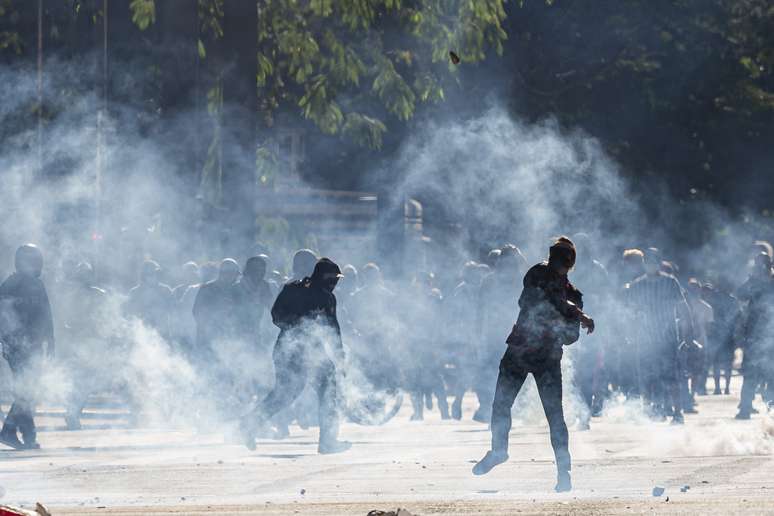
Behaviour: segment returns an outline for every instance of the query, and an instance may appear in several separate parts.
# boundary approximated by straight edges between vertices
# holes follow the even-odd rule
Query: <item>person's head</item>
[[[642,250],[635,248],[624,249],[622,257],[625,278],[627,282],[640,276],[645,272],[644,261],[644,253]]]
[[[358,272],[356,268],[350,264],[346,264],[342,269],[342,274],[343,276],[339,285],[339,291],[343,291],[344,293],[349,294],[357,290],[358,286]]]
[[[566,274],[574,267],[576,260],[576,252],[574,244],[569,238],[563,236],[557,238],[549,249],[549,266],[561,274]]]
[[[701,281],[696,278],[692,277],[693,278],[689,278],[687,285],[687,291],[689,295],[695,298],[701,298],[703,285],[702,285]]]
[[[464,264],[461,274],[462,281],[470,285],[476,285],[480,280],[478,269],[478,264],[474,261],[469,261]]]
[[[189,261],[184,263],[182,267],[182,278],[183,282],[187,285],[192,285],[196,284],[200,281],[199,266],[193,261]]]
[[[314,252],[308,249],[300,249],[294,254],[292,262],[293,277],[297,279],[308,277],[312,274],[318,260]]]
[[[362,282],[363,286],[369,286],[380,285],[383,281],[381,271],[378,265],[372,262],[368,262],[362,269]]]
[[[225,284],[230,285],[236,282],[240,274],[240,270],[237,261],[231,258],[226,258],[221,261],[218,274],[218,281]]]
[[[312,274],[310,278],[313,284],[318,285],[330,292],[333,292],[341,277],[343,276],[339,267],[335,262],[327,258],[321,258],[316,263]]]
[[[500,256],[498,260],[497,271],[518,277],[523,270],[526,269],[527,265],[526,259],[521,252],[519,248],[511,244],[506,244],[501,250]]]
[[[766,254],[771,258],[774,259],[774,247],[772,247],[771,243],[767,241],[763,240],[756,240],[753,244],[753,256],[755,257],[757,254],[762,252]]]
[[[206,283],[214,280],[218,277],[219,269],[219,265],[215,262],[209,261],[202,264],[199,270],[200,278],[200,283]]]
[[[650,275],[654,275],[661,271],[662,265],[662,257],[661,253],[658,248],[651,247],[646,250],[644,254],[644,261],[643,261],[646,274]]]
[[[75,282],[85,287],[89,287],[94,285],[94,273],[92,265],[88,262],[84,261],[79,263],[78,263],[73,274],[73,278]]]
[[[765,252],[760,252],[754,259],[753,271],[753,275],[760,278],[767,277],[771,275],[772,262],[772,258]]]
[[[253,284],[256,284],[265,278],[266,273],[268,266],[267,262],[262,256],[255,256],[250,258],[246,261],[243,273],[243,277]]]
[[[41,275],[43,266],[43,257],[39,248],[34,244],[29,243],[19,247],[16,252],[15,257],[15,268],[18,273],[35,277],[39,277]]]
[[[476,271],[478,275],[476,281],[476,285],[480,285],[484,277],[485,277],[492,273],[492,268],[486,264],[477,264]]]
[[[151,285],[158,284],[160,276],[161,269],[158,263],[152,260],[147,260],[142,263],[140,274],[140,283],[144,285]]]
[[[499,249],[493,249],[488,252],[485,263],[491,268],[496,268],[503,252]]]

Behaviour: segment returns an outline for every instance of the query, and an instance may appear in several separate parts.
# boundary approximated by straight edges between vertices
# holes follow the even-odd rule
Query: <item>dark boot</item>
[[[16,450],[21,450],[25,448],[25,445],[18,438],[16,430],[4,426],[0,434],[0,443],[10,447]]]

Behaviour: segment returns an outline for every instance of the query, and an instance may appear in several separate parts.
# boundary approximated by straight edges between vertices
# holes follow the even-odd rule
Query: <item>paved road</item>
[[[526,420],[513,426],[511,460],[483,478],[470,475],[471,464],[487,450],[489,435],[486,426],[470,421],[475,400],[465,400],[465,421],[441,421],[436,411],[427,415],[425,423],[410,422],[407,407],[394,420],[382,427],[343,426],[342,436],[354,442],[352,450],[336,456],[316,455],[316,431],[292,428],[291,437],[283,441],[261,441],[256,451],[223,443],[223,436],[161,429],[103,428],[107,425],[121,425],[121,419],[96,412],[83,431],[66,432],[56,427],[61,421],[43,416],[42,451],[0,451],[0,502],[31,506],[38,500],[55,509],[55,514],[294,514],[365,514],[369,509],[405,507],[415,513],[493,514],[540,513],[716,512],[774,513],[774,421],[763,415],[744,422],[733,420],[740,386],[735,382],[733,395],[700,397],[700,414],[688,417],[684,428],[645,421],[634,407],[623,405],[610,408],[602,418],[595,418],[591,432],[571,431],[575,491],[560,495],[553,493],[554,467],[546,429],[532,403],[527,403]],[[651,496],[655,485],[667,489],[662,497]]]

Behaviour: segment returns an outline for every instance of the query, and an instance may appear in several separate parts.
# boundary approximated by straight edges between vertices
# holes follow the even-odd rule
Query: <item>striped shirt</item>
[[[683,290],[675,277],[663,272],[659,272],[655,275],[642,275],[626,286],[625,299],[630,309],[638,315],[631,321],[631,329],[636,340],[648,347],[667,347],[675,349],[679,342],[679,335],[678,322],[680,311],[687,306]]]

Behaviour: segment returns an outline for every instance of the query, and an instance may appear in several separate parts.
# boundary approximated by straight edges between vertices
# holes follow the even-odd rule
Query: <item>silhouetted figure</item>
[[[61,293],[62,297],[58,306],[58,319],[63,321],[59,341],[58,358],[66,365],[72,381],[72,387],[67,403],[65,421],[69,430],[81,429],[80,417],[89,395],[102,388],[109,386],[116,372],[106,359],[114,357],[108,349],[110,338],[106,317],[107,293],[96,285],[93,267],[87,262],[81,262],[77,266],[72,276]]]
[[[205,367],[212,367],[218,359],[218,343],[232,338],[237,330],[237,312],[235,308],[235,294],[234,286],[240,274],[239,266],[235,260],[228,258],[221,261],[217,278],[202,285],[198,290],[192,311],[196,322],[197,334],[197,341],[195,353],[195,360]]]
[[[632,312],[631,328],[638,348],[641,391],[646,400],[651,403],[657,417],[664,418],[671,412],[674,424],[683,424],[681,388],[683,373],[679,358],[679,350],[688,342],[693,341],[690,312],[682,288],[675,277],[661,270],[661,257],[658,249],[647,249],[644,258],[645,274],[628,284],[626,292],[626,301]]]
[[[270,284],[265,279],[267,268],[267,261],[260,256],[250,257],[246,262],[242,276],[236,284],[237,318],[237,332],[241,338],[257,347],[260,346],[260,340],[263,318],[268,314],[273,300],[273,296]]]
[[[567,274],[575,264],[576,254],[573,242],[562,236],[550,248],[548,261],[533,266],[524,277],[522,292],[518,302],[520,309],[517,321],[506,341],[508,346],[500,364],[491,420],[492,448],[472,470],[475,475],[488,473],[492,468],[508,459],[508,437],[511,427],[511,408],[528,374],[533,375],[549,426],[551,441],[557,463],[557,477],[556,492],[571,490],[571,460],[568,445],[568,434],[562,407],[562,385],[561,362],[563,347],[578,340],[580,325],[592,333],[595,322],[582,311],[582,294],[568,281]]]
[[[292,276],[291,281],[304,279],[310,277],[317,263],[318,259],[315,253],[309,249],[300,249],[294,253],[292,261]]]
[[[436,325],[441,319],[441,314],[443,297],[441,291],[433,286],[434,277],[433,273],[419,273],[411,286],[410,293],[406,302],[408,310],[406,316],[411,330],[407,336],[410,346],[404,354],[407,385],[411,398],[413,410],[411,421],[423,421],[425,404],[430,411],[435,395],[442,420],[450,419],[445,382],[443,372],[447,357],[445,346]]]
[[[703,284],[696,278],[689,278],[686,296],[691,312],[694,331],[694,339],[697,346],[689,347],[688,366],[688,372],[690,380],[690,397],[685,408],[690,407],[691,413],[696,413],[695,404],[695,395],[706,395],[707,367],[707,351],[710,347],[709,336],[711,327],[715,319],[713,307],[702,298]]]
[[[160,282],[161,267],[154,260],[147,260],[142,265],[139,280],[139,284],[130,290],[124,309],[127,316],[133,316],[139,319],[147,326],[156,330],[163,337],[170,337],[170,319],[174,306],[174,299],[171,288]]]
[[[758,387],[764,386],[763,398],[768,404],[773,400],[774,392],[771,392],[774,387],[774,340],[771,335],[774,328],[774,275],[772,275],[772,259],[767,253],[762,252],[756,256],[751,276],[740,288],[737,295],[740,300],[747,303],[743,315],[741,331],[743,340],[742,345],[744,350],[742,369],[744,377],[737,419],[749,419],[753,410],[752,404]]]
[[[193,285],[199,284],[201,280],[200,275],[199,267],[194,261],[190,261],[183,264],[181,271],[182,271],[181,283],[176,286],[172,289],[174,299],[179,302],[187,289]]]
[[[469,262],[464,265],[462,276],[462,281],[456,286],[446,307],[450,334],[450,364],[454,371],[454,377],[449,380],[451,393],[454,397],[451,409],[451,416],[455,419],[462,419],[462,403],[465,392],[471,387],[472,379],[475,372],[475,364],[470,364],[469,358],[471,351],[475,352],[478,339],[476,331],[476,312],[475,308],[481,281],[478,265],[474,262]]]
[[[406,319],[407,303],[401,303],[398,296],[386,286],[379,266],[374,263],[368,263],[360,271],[361,287],[352,294],[349,304],[348,314],[351,318],[357,336],[349,345],[354,360],[360,364],[363,371],[371,382],[379,388],[405,387],[405,362],[407,358]],[[380,357],[380,367],[371,367],[370,362],[375,355]]]
[[[708,338],[709,346],[707,350],[708,366],[712,366],[714,385],[713,395],[730,394],[730,383],[733,366],[734,354],[736,347],[734,336],[734,329],[741,312],[737,299],[729,293],[718,287],[705,282],[702,295],[713,308],[714,321],[710,327]],[[721,389],[721,373],[724,378],[725,389]]]
[[[33,244],[26,244],[17,249],[15,257],[15,272],[0,285],[0,339],[3,345],[3,356],[7,361],[13,374],[14,401],[7,415],[0,433],[0,442],[16,449],[39,449],[34,420],[36,383],[41,371],[44,354],[53,357],[55,347],[52,315],[46,288],[40,278],[43,266],[43,258],[39,249]],[[23,440],[17,437],[20,432]]]
[[[630,398],[643,394],[640,378],[637,331],[630,323],[633,319],[633,308],[629,307],[627,301],[629,284],[644,274],[644,254],[642,250],[635,248],[623,250],[620,263],[616,270],[617,274],[616,287],[614,291],[614,302],[609,306],[610,314],[609,319],[613,326],[609,332],[615,336],[616,345],[610,347],[609,363],[613,363],[613,380],[617,389]]]
[[[216,279],[219,272],[219,264],[212,262],[204,262],[199,269],[200,281],[198,284],[191,285],[186,288],[176,308],[176,337],[180,340],[180,344],[183,352],[192,360],[195,355],[197,334],[196,321],[193,315],[193,308],[200,288],[205,284]]]
[[[574,384],[578,389],[583,406],[579,413],[579,429],[587,431],[590,427],[590,418],[600,414],[607,391],[608,379],[606,374],[605,361],[607,353],[604,347],[608,343],[602,338],[609,333],[603,330],[590,339],[581,335],[576,345],[571,350],[570,354],[573,361]],[[572,237],[580,257],[576,269],[573,273],[573,283],[584,290],[584,307],[595,314],[606,314],[611,292],[607,270],[600,262],[594,259],[593,245],[590,237],[584,233],[578,233]]]
[[[507,245],[498,253],[490,253],[490,257],[496,265],[493,272],[482,280],[479,291],[479,299],[477,305],[477,332],[480,337],[476,355],[476,369],[473,387],[478,398],[479,406],[473,417],[475,421],[486,423],[491,419],[491,409],[496,385],[497,365],[502,355],[502,336],[512,324],[520,287],[519,279],[523,277],[527,262],[517,247]]]
[[[336,298],[333,293],[341,275],[338,265],[326,258],[321,258],[317,263],[310,277],[286,284],[275,302],[271,312],[274,324],[281,329],[274,351],[274,359],[276,380],[273,390],[243,420],[242,426],[248,448],[255,449],[255,430],[260,422],[268,420],[280,410],[287,407],[300,395],[307,383],[311,381],[318,394],[320,433],[318,449],[319,453],[334,453],[344,451],[350,447],[350,443],[338,441],[338,417],[336,405],[336,368],[334,364],[343,362],[343,350],[339,325],[336,312]]]

